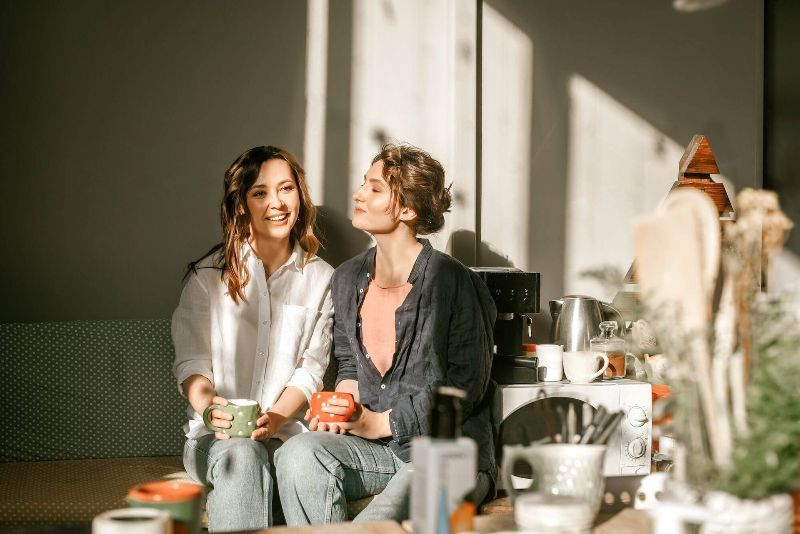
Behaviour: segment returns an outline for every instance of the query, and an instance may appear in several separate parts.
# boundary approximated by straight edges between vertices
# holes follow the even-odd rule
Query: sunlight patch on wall
[[[306,44],[306,113],[304,134],[303,163],[309,189],[314,203],[321,203],[324,197],[325,116],[326,112],[328,20],[329,0],[307,0],[308,14]]]
[[[656,209],[676,179],[683,147],[659,131],[646,121],[582,76],[575,74],[569,80],[570,109],[566,207],[565,212],[566,235],[565,254],[565,294],[582,293],[609,299],[614,296],[597,283],[579,276],[582,270],[608,265],[616,266],[624,275],[634,258],[630,224],[635,217]]]
[[[528,259],[531,149],[533,68],[533,43],[528,35],[492,7],[484,3],[483,10],[482,122],[482,138],[481,239],[498,255],[505,258],[516,266],[524,269]],[[481,265],[496,264],[498,259],[494,254],[484,254],[478,259]]]
[[[420,0],[356,0],[354,4],[350,163],[349,181],[351,193],[359,187],[374,155],[385,141],[407,142],[427,150],[442,163],[456,199],[450,214],[446,215],[446,227],[431,239],[435,247],[444,250],[451,232],[455,229],[475,230],[475,3],[455,0],[424,1]]]

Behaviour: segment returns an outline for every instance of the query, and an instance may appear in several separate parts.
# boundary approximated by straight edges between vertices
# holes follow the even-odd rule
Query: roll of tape
[[[92,522],[92,534],[172,534],[172,525],[170,516],[166,511],[150,508],[125,508],[105,512],[95,517]]]

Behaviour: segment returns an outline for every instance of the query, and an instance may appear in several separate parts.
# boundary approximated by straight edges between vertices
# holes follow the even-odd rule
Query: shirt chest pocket
[[[308,347],[319,311],[298,305],[282,304],[279,332],[278,353],[281,360],[296,363],[304,350]]]

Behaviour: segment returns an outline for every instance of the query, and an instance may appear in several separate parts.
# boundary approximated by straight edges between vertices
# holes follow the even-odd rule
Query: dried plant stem
[[[695,336],[690,342],[689,347],[694,359],[700,407],[704,416],[707,436],[713,462],[717,465],[722,465],[725,461],[722,455],[720,437],[719,424],[711,380],[712,372],[711,360],[706,339],[701,336]]]
[[[727,268],[724,276],[719,308],[714,324],[714,332],[713,377],[713,388],[719,421],[720,457],[720,467],[730,466],[733,447],[733,434],[731,426],[731,419],[729,399],[730,384],[729,379],[730,359],[736,344],[736,308],[734,292],[734,280]]]
[[[745,268],[737,283],[737,308],[738,328],[740,340],[740,345],[743,357],[743,367],[742,371],[746,384],[748,380],[748,373],[752,357],[752,342],[750,318],[749,308],[750,288],[750,281],[748,275],[752,273],[751,269]]]
[[[747,436],[748,432],[747,418],[746,397],[747,385],[744,372],[745,366],[743,362],[745,358],[741,352],[737,352],[731,357],[730,374],[730,379],[732,395],[732,409],[733,417],[737,433],[742,438]]]

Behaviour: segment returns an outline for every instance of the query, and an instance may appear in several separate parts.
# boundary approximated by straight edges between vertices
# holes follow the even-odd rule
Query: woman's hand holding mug
[[[352,419],[360,409],[360,404],[356,403],[351,393],[343,392],[317,392],[312,396],[310,409],[306,412],[305,420],[309,421],[309,429],[313,431],[326,431],[334,433],[345,434],[346,430],[340,424]]]
[[[232,425],[233,415],[220,409],[213,409],[210,413],[209,421],[214,427],[230,429]],[[219,396],[214,396],[209,404],[210,405],[215,405],[226,406],[229,404],[227,399]],[[218,431],[214,432],[216,438],[223,440],[230,439],[231,435],[224,434]]]
[[[278,430],[288,418],[275,412],[268,411],[267,413],[260,415],[256,422],[257,427],[250,436],[252,440],[262,441],[273,437]]]
[[[248,399],[226,399],[218,396],[214,396],[211,403],[203,412],[203,420],[206,427],[213,432],[218,439],[229,439],[230,437],[249,438],[256,429],[256,424],[260,411],[259,405],[256,401]]]
[[[389,425],[389,411],[378,413],[370,410],[354,400],[352,394],[344,392],[319,392],[312,397],[311,406],[306,415],[311,430],[324,431],[340,434],[351,434],[368,439],[377,439],[392,435]]]

